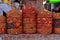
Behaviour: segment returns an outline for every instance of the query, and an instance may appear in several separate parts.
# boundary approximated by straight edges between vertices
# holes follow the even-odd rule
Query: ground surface
[[[35,34],[26,34],[14,35],[10,35],[4,34],[6,35],[1,35],[1,36],[0,40],[2,39],[3,40],[60,40],[60,35],[56,34],[47,35]]]

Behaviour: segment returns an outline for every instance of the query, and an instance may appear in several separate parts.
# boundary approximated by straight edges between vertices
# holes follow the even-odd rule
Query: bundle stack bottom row
[[[0,16],[0,34],[5,34],[6,32],[6,18],[4,16]]]
[[[23,6],[23,29],[24,33],[30,33],[28,34],[36,33],[36,11],[35,7],[31,6],[27,6],[24,8]]]
[[[53,33],[60,34],[60,13],[56,13],[52,14],[53,13],[47,10],[43,10],[37,13],[37,11],[35,7],[33,6],[26,6],[28,7],[23,7],[23,12],[21,13],[20,11],[16,10],[10,10],[12,11],[8,12],[7,17],[1,16],[0,17],[0,34],[7,34],[5,33],[10,34],[20,34],[24,33],[29,34],[36,34],[34,33],[43,34],[49,34]]]
[[[22,14],[19,12],[21,11],[13,10],[7,14],[7,33],[10,34],[18,34],[22,33]]]
[[[37,33],[45,34],[49,34],[52,33],[52,13],[50,11],[46,11],[44,10],[40,12],[37,14]]]
[[[53,25],[54,29],[54,33],[59,34],[60,34],[60,13],[57,13],[53,14],[53,21],[54,19],[53,23],[54,27]]]

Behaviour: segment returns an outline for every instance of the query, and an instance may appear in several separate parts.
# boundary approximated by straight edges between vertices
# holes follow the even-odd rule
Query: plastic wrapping
[[[4,16],[0,16],[0,34],[5,34],[6,32],[6,18]]]
[[[12,10],[8,12],[7,17],[7,30],[8,34],[18,34],[22,33],[22,13],[21,15],[20,11],[16,10]]]
[[[38,16],[36,17],[52,17],[52,12],[51,12],[47,10],[43,10],[41,11],[37,14]]]
[[[0,23],[6,23],[6,18],[4,16],[0,16]]]
[[[0,34],[5,34],[6,32],[6,28],[0,28]]]
[[[17,28],[13,29],[9,29],[7,30],[8,34],[20,34],[22,30],[18,29],[20,28]]]
[[[54,19],[60,19],[60,13],[54,13],[53,16]]]
[[[52,23],[52,18],[37,18],[37,23],[42,23],[40,24],[48,23]]]
[[[44,34],[48,34],[52,33],[52,12],[45,10],[40,11],[37,15],[37,33]]]
[[[35,7],[30,5],[28,6],[23,7],[23,29],[24,33],[25,33],[29,34],[27,33],[32,34],[36,33],[36,14],[37,12]]]
[[[59,31],[60,27],[60,19],[54,19],[54,33],[60,34],[60,29]]]

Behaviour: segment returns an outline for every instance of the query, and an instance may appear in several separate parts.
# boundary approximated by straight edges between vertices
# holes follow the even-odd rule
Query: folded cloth
[[[11,9],[12,11],[12,7],[10,5],[6,4],[0,4],[0,9],[1,9],[6,13],[8,13]]]
[[[0,35],[0,40],[3,40],[1,36]]]
[[[2,0],[0,0],[1,4],[2,2]]]
[[[3,12],[1,8],[0,11],[0,15],[3,15]]]

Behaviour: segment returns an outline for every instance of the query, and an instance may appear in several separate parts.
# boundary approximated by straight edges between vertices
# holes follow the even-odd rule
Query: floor
[[[5,34],[1,35],[0,40],[60,40],[60,35],[58,34],[45,35],[37,34],[26,34],[14,35],[10,35],[6,34],[4,35]]]

